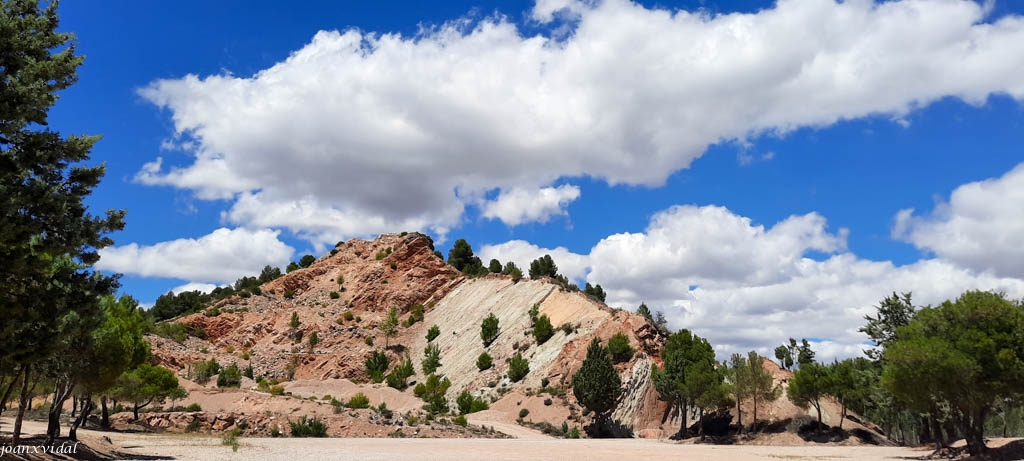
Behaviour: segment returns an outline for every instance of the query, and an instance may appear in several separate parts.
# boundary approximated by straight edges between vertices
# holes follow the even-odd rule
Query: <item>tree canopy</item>
[[[599,338],[595,337],[588,348],[586,357],[578,371],[572,376],[572,386],[574,395],[581,405],[595,413],[595,422],[594,433],[599,434],[614,408],[617,401],[622,392],[621,381],[606,348],[602,346]]]

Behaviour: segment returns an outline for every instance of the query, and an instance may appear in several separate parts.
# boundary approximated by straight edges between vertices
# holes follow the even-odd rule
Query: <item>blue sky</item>
[[[220,283],[308,253],[321,254],[335,240],[417,229],[433,235],[444,252],[456,238],[466,238],[482,254],[521,262],[549,251],[571,277],[604,285],[612,305],[632,307],[643,300],[666,312],[674,327],[694,328],[725,350],[766,349],[787,336],[820,338],[819,348],[838,357],[857,353],[857,320],[888,292],[913,290],[921,302],[938,302],[968,288],[999,289],[1024,297],[1024,269],[1021,237],[1024,146],[1024,5],[1014,2],[834,2],[826,0],[645,2],[544,0],[539,2],[310,2],[300,8],[283,2],[62,3],[62,29],[75,32],[85,59],[78,83],[62,94],[50,124],[64,133],[102,133],[91,158],[107,163],[107,176],[90,201],[94,209],[127,208],[127,224],[100,267],[125,274],[122,290],[147,303],[175,286]]]

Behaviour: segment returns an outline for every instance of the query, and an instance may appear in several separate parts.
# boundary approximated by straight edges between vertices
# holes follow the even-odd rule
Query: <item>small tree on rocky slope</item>
[[[588,348],[587,355],[578,372],[573,375],[572,382],[573,392],[577,400],[586,408],[594,412],[595,418],[591,434],[600,435],[603,428],[616,404],[618,399],[622,392],[620,379],[606,348],[602,346],[599,338],[595,337]]]

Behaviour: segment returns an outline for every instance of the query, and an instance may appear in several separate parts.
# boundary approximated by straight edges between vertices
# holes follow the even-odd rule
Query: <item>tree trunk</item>
[[[755,395],[753,397],[753,414],[752,431],[754,432],[758,432],[757,429],[757,403],[758,399],[755,391]]]
[[[12,381],[8,384],[6,389],[3,395],[0,399],[0,416],[5,411],[7,406],[8,400],[20,377],[23,371],[20,367],[12,379]]]
[[[26,408],[31,403],[30,400],[29,383],[31,375],[31,365],[25,365],[25,371],[23,376],[22,387],[19,400],[19,408],[16,417],[13,429],[11,446],[18,445],[20,438],[23,419]]]
[[[819,401],[815,406],[817,413],[817,418],[819,423],[819,427],[823,425],[821,407],[821,405]]]
[[[52,400],[48,414],[48,422],[46,438],[44,444],[48,446],[52,445],[55,439],[59,438],[60,430],[60,417],[63,409],[63,405],[70,396],[73,388],[73,383],[68,379],[58,379],[54,385],[53,402]]]
[[[72,424],[69,430],[69,438],[74,441],[77,441],[77,429],[84,424],[94,407],[91,396],[87,395],[80,399],[82,406],[79,415]]]
[[[138,421],[139,419],[139,410],[141,406],[139,405],[133,404],[133,413],[134,421]]]
[[[947,443],[943,433],[942,428],[937,418],[934,413],[929,413],[929,419],[932,427],[932,431],[937,451],[947,446]]]
[[[841,405],[841,414],[839,424],[839,429],[842,430],[844,419],[846,418],[847,410],[845,403],[845,399]]]
[[[107,397],[102,395],[101,400],[101,426],[105,428],[109,428],[109,410],[107,404]]]
[[[704,417],[705,413],[704,408],[700,408],[699,426],[698,431],[699,429],[700,440],[703,441],[705,440],[704,425]]]

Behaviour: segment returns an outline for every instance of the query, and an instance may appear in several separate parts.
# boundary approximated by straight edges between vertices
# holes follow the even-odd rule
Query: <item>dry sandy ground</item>
[[[441,439],[242,439],[238,452],[220,444],[220,440],[207,438],[129,435],[117,435],[114,444],[131,447],[131,451],[142,454],[170,456],[176,459],[213,460],[239,460],[246,459],[304,461],[336,459],[353,460],[423,460],[444,459],[477,460],[584,459],[588,461],[638,459],[664,459],[757,461],[764,460],[886,460],[921,456],[928,453],[911,449],[884,447],[794,446],[786,447],[685,445],[640,439],[624,440],[605,440]]]
[[[929,454],[930,450],[893,447],[805,446],[723,446],[684,444],[644,439],[596,440],[571,440],[547,438],[495,439],[407,439],[367,438],[300,439],[284,438],[242,438],[237,452],[221,444],[221,438],[188,434],[140,434],[101,432],[82,430],[79,437],[105,452],[115,451],[131,459],[132,454],[182,460],[246,460],[250,459],[300,461],[333,460],[412,460],[419,461],[447,459],[498,461],[507,460],[584,459],[588,461],[642,459],[677,459],[719,461],[840,460],[894,460],[920,457]],[[43,432],[46,424],[26,421],[25,429],[29,432]],[[104,436],[111,440],[112,446],[101,441]],[[11,429],[5,417],[4,431]]]

